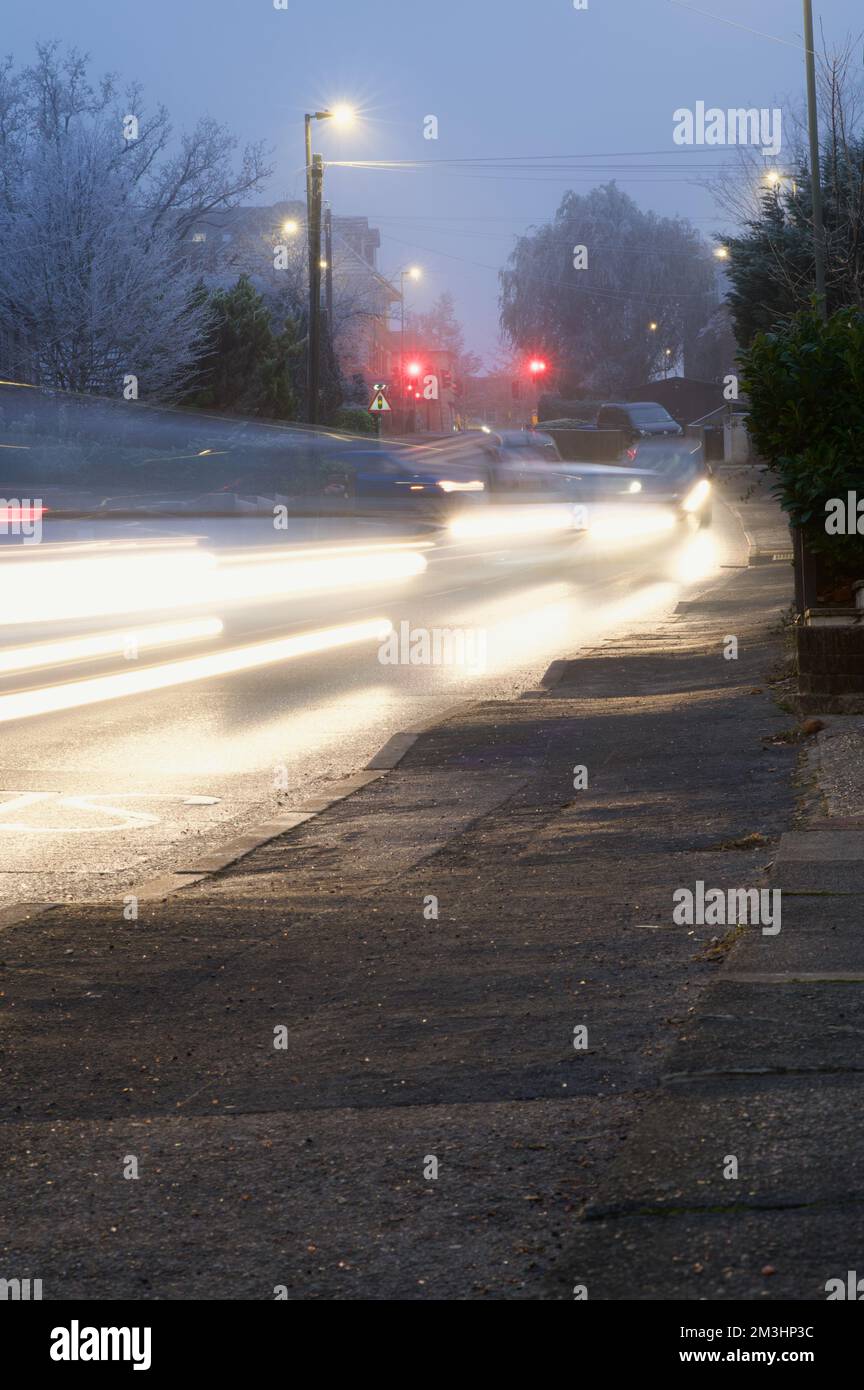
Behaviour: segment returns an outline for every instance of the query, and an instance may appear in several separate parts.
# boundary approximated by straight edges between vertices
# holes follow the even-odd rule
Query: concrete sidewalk
[[[141,902],[138,921],[116,908],[55,909],[1,937],[6,999],[0,1276],[42,1278],[46,1298],[265,1298],[502,1298],[568,1297],[577,1282],[594,1298],[820,1296],[818,1282],[849,1268],[857,1221],[845,1207],[846,1245],[816,1240],[821,1200],[840,1218],[840,1183],[849,1181],[858,985],[821,984],[822,975],[850,970],[855,899],[785,898],[781,935],[738,934],[672,924],[673,891],[701,880],[717,887],[765,886],[764,869],[793,820],[796,747],[777,738],[791,723],[766,692],[764,673],[783,655],[778,621],[789,600],[790,569],[780,561],[731,571],[662,625],[557,665],[557,684],[540,698],[477,705],[417,739],[396,768],[234,864],[165,901]],[[721,1179],[727,1154],[741,1161],[737,1184]],[[573,790],[575,766],[588,767],[588,789]],[[723,659],[728,634],[739,639],[738,661]],[[588,1047],[574,1049],[574,1030],[585,1027]]]
[[[861,1040],[864,1036],[864,945],[861,928],[862,859],[851,854],[847,833],[824,831],[783,835],[770,883],[782,889],[782,931],[772,938],[751,930],[737,946],[664,1061],[658,1095],[604,1176],[550,1288],[563,1297],[574,1283],[584,1283],[597,1298],[825,1299],[828,1280],[846,1278],[860,1266],[864,1218],[864,1137]]]
[[[598,1298],[825,1300],[831,1279],[847,1286],[849,1273],[859,1269],[864,1228],[864,1056],[864,934],[861,929],[864,888],[864,718],[824,716],[799,758],[794,826],[782,834],[770,867],[769,886],[782,894],[782,931],[769,937],[753,929],[740,941],[662,1065],[660,1095],[612,1162],[547,1292],[566,1298],[577,1281]]]

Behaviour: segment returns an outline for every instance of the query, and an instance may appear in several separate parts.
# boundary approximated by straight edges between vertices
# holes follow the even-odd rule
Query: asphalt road
[[[232,638],[260,640],[370,617],[387,617],[397,630],[464,629],[469,659],[461,664],[383,665],[374,641],[251,671],[0,725],[0,907],[23,902],[78,901],[113,897],[190,861],[349,773],[360,770],[393,734],[425,723],[460,701],[511,698],[536,687],[553,660],[668,613],[685,592],[723,566],[747,563],[743,531],[733,512],[718,504],[712,529],[609,547],[587,541],[443,545],[429,551],[425,575],[380,588],[256,606],[232,616]],[[371,538],[370,529],[359,524],[351,534]]]
[[[795,975],[784,1010],[775,975],[743,995],[717,972],[743,949],[745,972],[812,969],[829,917],[802,902],[787,939],[671,920],[680,885],[758,885],[795,808],[791,777],[798,753],[764,680],[784,653],[779,620],[789,598],[789,564],[758,564],[712,576],[676,612],[657,615],[643,599],[657,581],[658,554],[623,589],[636,603],[630,625],[566,663],[549,698],[473,701],[415,741],[398,767],[232,866],[126,918],[118,901],[49,911],[3,932],[7,1113],[0,1258],[9,1274],[43,1279],[46,1299],[506,1299],[647,1298],[819,1297],[827,1276],[855,1267],[854,1182],[843,1141],[856,1017],[848,979],[818,996]],[[619,587],[585,553],[583,607],[608,634]],[[807,1102],[817,1083],[838,1093],[819,1107],[817,1129]],[[813,1171],[820,1175],[815,1215],[801,1209]],[[752,500],[744,508],[751,536],[765,507]],[[511,617],[530,586],[502,593]],[[723,1175],[728,1154],[740,1158],[741,1182]],[[738,661],[723,659],[727,633],[740,641]],[[573,787],[575,762],[590,771],[584,789]],[[822,1075],[823,1054],[838,1066],[836,1078]],[[851,963],[830,945],[831,969]],[[417,611],[437,611],[430,592]]]

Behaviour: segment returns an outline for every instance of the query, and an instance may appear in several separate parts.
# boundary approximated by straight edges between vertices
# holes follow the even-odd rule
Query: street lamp
[[[729,257],[729,252],[728,248],[721,246],[714,249],[714,256],[719,260],[727,260]]]
[[[299,231],[300,225],[295,219],[288,219],[283,222],[281,230],[285,236],[295,236]]]
[[[337,126],[346,127],[353,125],[356,118],[356,114],[354,108],[347,104],[341,103],[333,107],[329,114],[329,116]]]
[[[664,352],[664,378],[668,378],[669,359],[672,357],[672,349],[667,347]]]
[[[351,107],[341,104],[333,108],[305,114],[305,135],[309,301],[309,311],[307,369],[307,413],[310,424],[318,423],[321,318],[321,223],[322,217],[324,164],[321,155],[312,155],[312,122],[330,120],[343,127],[354,122],[354,112]]]
[[[305,136],[307,183],[307,193],[309,186],[309,177],[312,165],[312,121],[332,120],[339,127],[343,128],[353,124],[356,117],[353,107],[343,104],[338,104],[334,108],[305,114]]]
[[[782,173],[775,169],[770,169],[763,176],[763,181],[765,186],[779,196],[780,191],[785,187],[789,189],[793,195],[797,195],[797,181],[793,175]]]

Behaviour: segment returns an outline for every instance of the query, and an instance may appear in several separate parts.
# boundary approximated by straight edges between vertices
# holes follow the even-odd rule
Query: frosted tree
[[[140,88],[131,85],[121,97],[112,76],[90,83],[86,59],[73,50],[62,56],[56,44],[42,44],[33,65],[17,72],[10,58],[0,64],[0,233],[4,250],[0,266],[0,366],[6,373],[73,391],[119,393],[130,376],[144,399],[179,396],[187,384],[205,323],[204,296],[187,261],[190,225],[210,211],[232,207],[269,175],[260,146],[250,147],[235,161],[235,141],[223,127],[204,117],[191,132],[175,137],[166,110],[147,111]]]
[[[119,394],[125,382],[134,378],[133,394],[157,399],[172,395],[186,379],[204,323],[205,306],[194,276],[178,256],[175,236],[166,228],[153,225],[145,213],[131,202],[128,182],[112,164],[110,149],[100,128],[76,126],[60,143],[40,141],[29,147],[16,178],[14,212],[4,219],[4,254],[0,263],[0,315],[8,340],[18,345],[19,367],[38,382],[71,391]]]
[[[511,347],[551,358],[557,375],[583,394],[608,395],[645,381],[662,370],[667,347],[674,362],[716,309],[713,259],[696,231],[685,220],[665,218],[643,211],[612,182],[582,195],[567,191],[551,222],[520,237],[500,278],[501,328]]]

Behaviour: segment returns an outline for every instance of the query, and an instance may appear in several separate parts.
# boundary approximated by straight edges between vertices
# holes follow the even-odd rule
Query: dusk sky
[[[489,357],[497,344],[497,275],[518,233],[552,215],[567,187],[582,192],[612,177],[646,209],[689,216],[706,235],[726,227],[708,193],[694,182],[696,173],[728,156],[728,151],[683,151],[672,144],[673,110],[684,105],[786,107],[801,103],[804,82],[800,0],[703,0],[695,6],[671,0],[589,0],[588,10],[575,11],[572,0],[438,0],[435,5],[381,0],[370,6],[347,0],[288,0],[287,10],[276,10],[271,0],[88,0],[86,5],[45,0],[37,6],[10,9],[4,17],[2,47],[20,61],[30,58],[35,40],[55,37],[91,52],[95,68],[142,82],[150,104],[166,104],[179,128],[208,113],[229,126],[241,141],[263,139],[274,148],[276,172],[261,202],[303,194],[302,118],[304,111],[346,100],[362,109],[362,123],[348,133],[316,128],[316,147],[329,159],[433,161],[414,171],[329,169],[326,190],[337,213],[366,215],[383,233],[380,267],[387,275],[414,261],[424,267],[425,279],[413,292],[416,308],[425,309],[446,288],[454,293],[470,346]],[[840,39],[862,22],[860,0],[830,0],[815,7],[829,43]],[[423,121],[429,114],[439,118],[439,140],[423,139]],[[567,157],[572,167],[547,169],[539,156]],[[575,169],[573,161],[588,155],[608,157]],[[486,165],[436,165],[434,161],[479,160]]]

